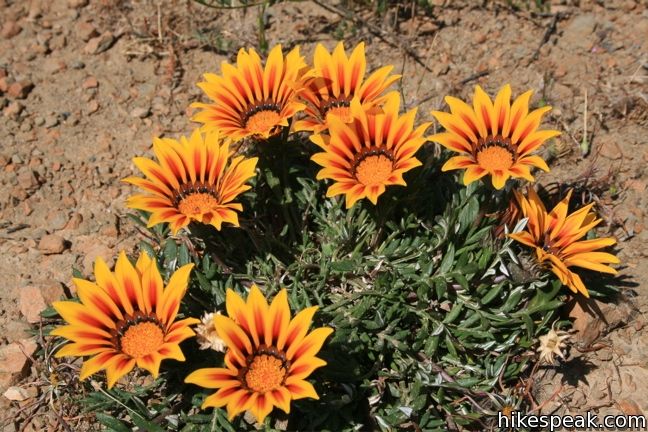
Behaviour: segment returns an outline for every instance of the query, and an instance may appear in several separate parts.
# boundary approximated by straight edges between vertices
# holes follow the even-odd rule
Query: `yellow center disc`
[[[254,392],[263,393],[277,388],[282,385],[287,372],[282,361],[278,358],[274,356],[265,354],[255,356],[252,362],[249,366],[244,378],[248,388]]]
[[[490,146],[479,151],[477,155],[477,161],[480,166],[490,172],[498,170],[508,170],[513,164],[513,156],[509,150],[499,146]]]
[[[164,335],[161,328],[156,324],[152,322],[143,322],[130,326],[120,340],[121,349],[123,353],[135,358],[142,357],[157,351],[161,347],[164,342]]]
[[[393,161],[384,155],[371,155],[361,160],[356,167],[355,171],[355,175],[358,181],[366,186],[385,184],[393,172]]]

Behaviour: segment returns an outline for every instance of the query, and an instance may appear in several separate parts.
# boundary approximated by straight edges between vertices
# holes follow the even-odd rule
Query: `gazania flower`
[[[507,85],[501,89],[493,103],[480,86],[476,86],[473,101],[473,108],[457,98],[447,96],[445,99],[452,113],[433,111],[432,114],[447,131],[434,135],[430,139],[461,155],[450,158],[442,167],[443,171],[465,169],[463,181],[467,185],[486,175],[490,175],[493,186],[497,189],[502,189],[509,177],[523,178],[529,181],[535,181],[530,171],[532,166],[548,171],[548,167],[542,157],[530,154],[547,140],[560,134],[555,130],[538,130],[542,116],[552,108],[545,106],[529,113],[529,101],[533,91],[527,91],[510,104],[511,86]]]
[[[134,163],[144,174],[147,178],[129,177],[123,180],[137,186],[148,193],[130,197],[127,201],[127,207],[150,212],[149,227],[159,223],[168,222],[174,235],[192,221],[212,225],[220,230],[223,222],[239,226],[237,212],[242,210],[242,205],[233,201],[243,192],[251,188],[244,183],[255,174],[257,158],[245,159],[241,156],[232,159],[227,167],[230,154],[227,143],[222,143],[217,132],[209,132],[205,138],[196,130],[188,140],[182,136],[180,142],[168,138],[154,140],[153,149],[158,162],[142,157],[133,158]]]
[[[243,48],[238,52],[236,68],[225,61],[221,65],[222,76],[209,73],[203,75],[206,81],[197,84],[214,103],[195,103],[191,106],[204,109],[194,116],[193,120],[204,124],[203,130],[219,129],[226,136],[236,141],[248,137],[266,139],[280,132],[281,128],[289,125],[288,120],[305,106],[297,100],[296,93],[301,85],[301,76],[306,66],[297,46],[284,57],[279,44],[271,50],[264,69],[256,51],[252,48],[246,52]]]
[[[317,175],[317,179],[332,179],[335,183],[330,186],[327,192],[328,197],[345,194],[348,209],[358,200],[366,197],[374,204],[389,185],[406,185],[402,174],[422,164],[414,155],[426,140],[423,135],[430,123],[426,123],[414,129],[415,108],[402,116],[398,116],[399,106],[399,95],[391,92],[387,97],[382,113],[370,113],[364,110],[357,98],[352,101],[350,106],[352,122],[347,123],[338,117],[331,117],[328,134],[319,134],[311,136],[311,140],[325,151],[313,155],[311,159],[323,167]]]
[[[184,381],[219,390],[205,399],[201,408],[226,406],[229,419],[248,409],[261,424],[275,406],[289,414],[291,400],[309,397],[319,399],[315,389],[306,379],[314,370],[327,363],[315,356],[333,329],[323,327],[307,333],[317,306],[302,310],[291,321],[286,290],[281,290],[269,306],[258,287],[253,285],[246,302],[232,290],[226,290],[226,308],[229,316],[215,315],[214,320],[217,331],[228,347],[225,357],[226,368],[210,368],[195,370]]]
[[[528,199],[516,191],[516,195],[524,216],[528,219],[526,230],[508,235],[517,241],[535,249],[537,259],[539,263],[548,265],[561,282],[574,292],[579,292],[589,298],[588,292],[579,276],[568,268],[574,266],[616,275],[616,270],[605,264],[615,264],[620,262],[617,257],[609,253],[597,251],[602,248],[615,244],[616,240],[612,238],[599,238],[588,240],[578,240],[583,237],[593,228],[601,222],[591,211],[594,203],[587,205],[569,215],[567,214],[569,201],[572,191],[548,213],[534,189],[528,188]]]
[[[109,270],[105,262],[99,257],[95,262],[95,283],[81,279],[73,279],[81,303],[66,301],[53,302],[53,307],[68,324],[52,330],[50,334],[67,338],[73,342],[65,345],[56,353],[56,357],[71,356],[92,356],[83,362],[80,374],[82,380],[101,370],[106,369],[108,388],[112,387],[123,376],[132,370],[135,365],[148,371],[157,378],[161,361],[165,359],[185,360],[178,343],[195,335],[189,326],[200,321],[191,317],[176,322],[180,303],[186,291],[189,277],[193,264],[184,265],[174,273],[165,288],[156,263],[143,251],[134,267],[122,251],[117,261],[114,273]]]
[[[306,74],[306,81],[303,88],[299,93],[302,99],[309,103],[305,110],[307,117],[295,123],[295,129],[311,131],[317,133],[327,128],[327,120],[329,116],[338,116],[346,122],[352,121],[349,106],[352,98],[357,97],[365,110],[371,109],[381,104],[385,98],[382,94],[392,83],[399,79],[401,75],[389,75],[394,66],[389,65],[381,68],[374,72],[365,80],[366,61],[364,43],[359,43],[348,58],[345,52],[343,43],[339,42],[331,55],[320,43],[316,47],[314,57],[314,68]]]

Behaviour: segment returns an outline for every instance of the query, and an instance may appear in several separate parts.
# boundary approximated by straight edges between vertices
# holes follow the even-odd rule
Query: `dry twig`
[[[355,16],[351,12],[318,0],[313,0],[313,2],[323,8],[344,18],[352,21],[357,25],[364,26],[373,34],[378,37],[386,43],[395,48],[399,48],[405,52],[429,72],[433,72],[422,60],[415,51],[409,47],[399,38],[387,34],[381,29]]]

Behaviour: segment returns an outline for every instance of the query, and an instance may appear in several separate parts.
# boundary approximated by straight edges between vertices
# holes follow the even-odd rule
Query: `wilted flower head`
[[[565,341],[571,337],[565,332],[561,330],[556,331],[553,327],[547,334],[539,337],[540,346],[538,347],[537,352],[539,352],[539,362],[554,365],[554,355],[556,355],[563,359],[565,358],[562,349],[566,347]]]
[[[225,342],[218,335],[215,325],[214,318],[216,315],[220,315],[220,311],[213,313],[205,313],[200,324],[197,325],[195,329],[197,340],[199,344],[199,349],[203,350],[207,349],[211,349],[218,352],[225,352],[226,348]]]

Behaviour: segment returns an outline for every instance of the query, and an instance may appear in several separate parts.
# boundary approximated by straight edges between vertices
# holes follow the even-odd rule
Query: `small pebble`
[[[48,128],[52,128],[58,125],[60,123],[59,122],[58,118],[54,115],[49,115],[45,120],[44,127],[50,129]]]
[[[140,118],[145,118],[149,116],[150,114],[150,108],[148,107],[138,107],[133,109],[130,113],[131,117]]]

